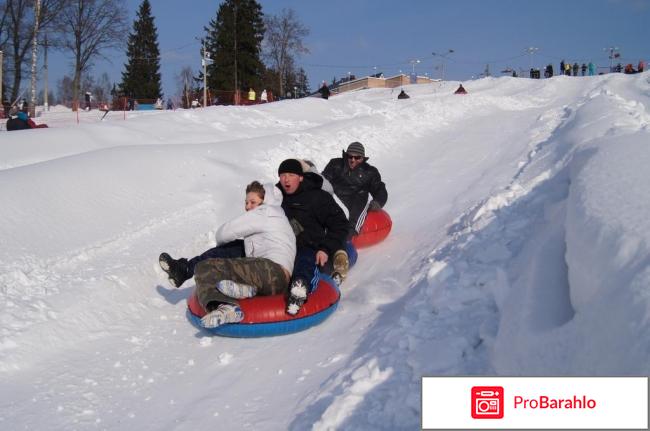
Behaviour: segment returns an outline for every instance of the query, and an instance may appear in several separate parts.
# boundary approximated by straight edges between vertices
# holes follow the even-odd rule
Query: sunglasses
[[[349,155],[348,158],[350,160],[362,160],[363,158],[363,156],[361,156]]]

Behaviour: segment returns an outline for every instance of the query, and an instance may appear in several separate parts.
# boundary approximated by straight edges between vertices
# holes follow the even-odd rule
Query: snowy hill
[[[139,430],[254,429],[275,430],[420,429],[420,377],[432,375],[650,375],[650,137],[650,73],[640,74],[542,80],[503,78],[463,82],[469,95],[452,95],[459,83],[406,86],[411,99],[397,101],[395,91],[378,89],[340,95],[327,101],[313,98],[248,107],[217,107],[186,111],[113,113],[100,123],[98,112],[82,113],[78,125],[72,113],[50,112],[37,119],[52,128],[0,134],[0,428],[16,430]],[[159,252],[190,257],[212,246],[218,225],[243,211],[243,188],[250,180],[275,181],[278,162],[296,156],[311,159],[321,168],[352,141],[360,140],[387,184],[393,231],[384,243],[360,252],[359,261],[342,287],[340,309],[322,325],[291,336],[250,340],[215,338],[194,328],[187,319],[185,301],[195,285],[172,289],[156,263]]]

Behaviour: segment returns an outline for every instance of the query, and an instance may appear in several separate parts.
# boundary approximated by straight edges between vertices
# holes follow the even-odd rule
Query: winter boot
[[[305,282],[301,279],[297,279],[292,282],[290,289],[290,293],[287,305],[287,309],[286,312],[291,315],[296,315],[299,311],[305,302],[307,298],[307,286]]]
[[[217,289],[223,294],[232,298],[239,299],[250,298],[256,295],[257,289],[256,287],[241,283],[238,283],[231,280],[220,280],[217,285]]]
[[[215,328],[226,323],[236,323],[241,321],[244,316],[239,306],[231,304],[221,304],[215,309],[207,314],[201,319],[202,325],[206,328]]]
[[[176,260],[166,253],[162,253],[159,257],[159,263],[162,270],[166,272],[172,285],[178,288],[188,279],[192,277],[189,268],[187,259],[183,258]]]
[[[346,250],[339,250],[334,253],[332,278],[336,282],[338,287],[346,278],[349,270],[349,259]]]

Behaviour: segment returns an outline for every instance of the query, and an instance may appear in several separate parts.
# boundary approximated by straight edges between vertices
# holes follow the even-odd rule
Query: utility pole
[[[417,82],[417,77],[415,73],[415,65],[421,62],[420,61],[419,59],[411,59],[410,62],[412,66],[412,72],[409,78],[409,82],[412,84],[418,83]]]
[[[36,0],[34,7],[34,29],[32,49],[31,84],[31,101],[29,109],[30,113],[30,116],[34,117],[37,98],[36,95],[37,51],[38,41],[38,33],[40,14],[41,0]]]
[[[239,96],[238,83],[237,66],[238,68],[237,59],[238,55],[237,46],[237,3],[234,3],[234,61],[234,71],[235,89],[234,87],[235,93],[235,105],[239,105]]]
[[[189,92],[189,87],[188,83],[187,76],[184,76],[184,83],[185,103],[185,107],[188,108],[190,107]]]
[[[203,86],[204,84],[203,93],[203,105],[201,105],[205,107],[208,105],[207,100],[207,65],[212,62],[210,55],[206,50],[205,40],[198,38],[200,37],[195,37],[196,40],[202,42],[201,60],[201,64],[203,69]],[[187,89],[187,80],[185,76],[185,85]],[[188,104],[189,107],[189,101]]]
[[[45,35],[44,42],[44,68],[43,72],[44,88],[44,109],[49,112],[48,95],[48,71],[47,52],[48,46],[47,35]]]
[[[202,62],[204,78],[203,100],[203,106],[207,108],[207,56],[205,46],[205,41],[203,41]]]
[[[2,98],[3,92],[3,51],[0,50],[0,98],[3,100],[0,100],[0,102],[4,102],[4,98]]]
[[[421,62],[420,61],[419,59],[414,59],[410,61],[410,62],[412,66],[412,75],[415,75],[415,65]]]

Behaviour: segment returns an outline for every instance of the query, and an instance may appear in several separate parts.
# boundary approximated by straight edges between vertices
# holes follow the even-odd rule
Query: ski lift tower
[[[445,60],[449,60],[449,55],[453,54],[455,52],[453,49],[449,49],[444,53],[440,53],[432,52],[433,57],[438,56],[442,58],[442,73],[441,80],[444,81],[445,77]]]
[[[529,70],[532,69],[532,60],[533,54],[539,50],[539,48],[537,47],[531,47],[533,46],[526,48],[525,51],[526,52],[529,54]]]
[[[609,55],[610,63],[609,72],[611,73],[613,70],[613,59],[616,58],[620,57],[619,48],[620,47],[612,46],[607,48],[603,48],[604,51],[609,51]]]

